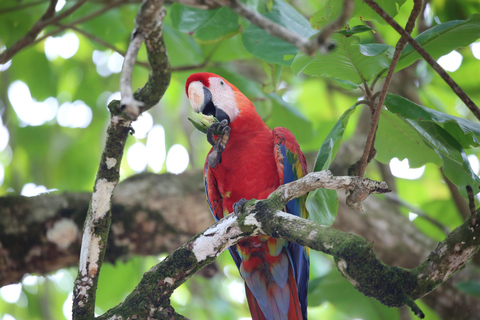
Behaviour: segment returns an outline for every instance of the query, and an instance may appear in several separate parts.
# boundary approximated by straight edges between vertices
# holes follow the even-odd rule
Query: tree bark
[[[193,235],[206,229],[213,221],[205,200],[202,173],[195,171],[176,176],[169,174],[140,174],[121,182],[116,188],[112,202],[112,225],[105,259],[111,262],[137,254],[145,255],[172,252],[184,243]],[[48,273],[60,268],[77,264],[81,238],[80,231],[91,194],[85,193],[66,193],[57,195],[43,195],[31,198],[12,196],[0,198],[0,227],[3,231],[0,235],[0,285],[18,282],[25,273]],[[377,197],[370,197],[362,203],[366,213],[361,214],[347,207],[340,192],[340,208],[334,228],[358,234],[373,242],[375,252],[386,264],[411,268],[417,266],[435,247],[435,242],[421,233],[406,217],[399,215],[392,205]],[[436,311],[445,319],[480,319],[480,299],[464,294],[455,288],[455,283],[468,279],[476,279],[480,277],[468,266],[424,298],[424,302]]]

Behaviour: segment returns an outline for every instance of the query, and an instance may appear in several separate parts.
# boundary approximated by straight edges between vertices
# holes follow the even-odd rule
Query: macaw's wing
[[[217,221],[223,218],[225,214],[223,207],[223,199],[218,189],[217,182],[213,174],[209,170],[208,164],[206,162],[204,169],[204,178],[207,201],[209,205],[211,211],[216,221]],[[241,259],[238,252],[234,245],[228,248],[234,261],[238,268],[240,267]]]
[[[285,184],[301,178],[307,174],[307,166],[304,154],[302,153],[296,140],[292,133],[287,128],[276,128],[273,130],[275,150],[274,150],[280,184]],[[307,296],[309,276],[309,249],[294,243],[288,243],[287,248],[294,268],[294,272],[301,306],[304,319],[307,319],[306,315],[307,303]],[[306,196],[289,201],[286,205],[285,211],[303,218],[308,218],[308,214],[305,203]]]

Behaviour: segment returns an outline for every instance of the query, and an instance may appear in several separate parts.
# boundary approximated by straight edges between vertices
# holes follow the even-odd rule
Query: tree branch
[[[375,298],[388,306],[397,307],[407,305],[421,318],[423,314],[413,301],[423,296],[445,281],[478,251],[480,244],[480,227],[472,228],[469,220],[454,231],[431,252],[427,260],[416,268],[410,270],[387,266],[378,259],[373,251],[373,245],[360,236],[350,234],[280,211],[288,201],[319,187],[353,190],[363,188],[365,193],[386,192],[381,183],[357,177],[334,177],[327,171],[310,173],[303,178],[280,187],[265,200],[249,200],[239,215],[233,212],[193,238],[167,258],[147,272],[137,287],[122,303],[97,319],[108,319],[113,317],[162,318],[179,318],[170,305],[169,298],[173,291],[204,266],[210,263],[223,251],[245,238],[262,234],[277,238],[282,238],[311,248],[332,255],[339,270],[357,289],[367,295]]]
[[[103,262],[111,220],[111,200],[115,187],[119,180],[119,172],[125,144],[131,126],[132,118],[126,115],[123,111],[118,100],[114,100],[108,106],[111,113],[111,120],[107,133],[107,140],[97,174],[92,198],[85,222],[79,264],[79,272],[75,282],[73,298],[73,319],[94,319],[95,297],[100,269]],[[165,14],[162,14],[162,0],[145,0],[138,13],[136,20],[136,31],[141,30],[141,40],[145,40],[149,62],[153,70],[145,86],[136,92],[136,98],[145,105],[145,109],[150,108],[158,102],[163,95],[170,81],[170,66],[162,34],[162,22]],[[123,73],[132,71],[128,69]],[[144,110],[139,110],[139,114]],[[130,59],[127,63],[131,63]]]
[[[368,134],[363,155],[357,170],[354,173],[359,176],[364,176],[366,168],[370,161],[375,157],[376,151],[374,148],[374,143],[379,120],[380,116],[390,83],[392,79],[397,64],[400,58],[401,53],[407,44],[407,38],[402,35],[396,45],[395,49],[383,87],[379,97],[378,103],[375,106],[371,121],[370,130]],[[422,0],[414,0],[414,6],[408,19],[405,32],[409,35],[412,31],[415,25],[415,21],[420,13],[422,5]],[[369,3],[374,1],[372,0],[365,1],[371,6]]]
[[[128,3],[137,2],[136,0],[118,0],[120,1],[115,1],[107,3],[106,5],[97,11],[82,17],[72,22],[67,25],[60,25],[58,22],[53,24],[58,25],[58,28],[36,39],[33,43],[34,44],[41,42],[47,38],[55,35],[65,30],[66,29],[92,19],[120,5]]]
[[[74,12],[84,4],[87,0],[80,0],[71,7],[58,15],[54,17],[55,11],[55,7],[58,0],[51,0],[50,5],[44,15],[36,22],[32,28],[27,34],[6,50],[0,54],[0,64],[4,64],[14,56],[17,52],[26,47],[32,44],[37,36],[46,26],[54,24],[58,22],[69,15]]]
[[[468,96],[459,86],[438,63],[428,54],[422,46],[391,17],[373,0],[365,0],[365,2],[387,22],[391,26],[403,37],[408,40],[408,42],[442,78],[465,104],[469,108],[476,118],[480,120],[480,110],[472,100]]]

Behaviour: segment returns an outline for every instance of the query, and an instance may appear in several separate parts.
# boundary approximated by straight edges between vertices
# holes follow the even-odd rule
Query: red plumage
[[[207,196],[212,212],[216,219],[220,219],[233,210],[233,204],[241,199],[264,199],[281,184],[289,182],[306,174],[306,161],[293,135],[286,128],[277,128],[272,131],[263,121],[256,111],[252,103],[237,88],[221,77],[210,73],[199,73],[189,76],[186,85],[186,92],[188,97],[190,84],[199,81],[203,86],[203,90],[209,90],[212,95],[212,103],[222,107],[230,115],[236,116],[229,118],[230,135],[219,164],[212,168],[206,162],[205,169],[205,180]],[[265,236],[247,238],[229,249],[246,283],[246,294],[253,319],[306,319],[306,289],[308,285],[308,252],[301,246]],[[305,198],[290,201],[285,210],[294,214],[306,217]],[[200,86],[191,86],[197,91]]]

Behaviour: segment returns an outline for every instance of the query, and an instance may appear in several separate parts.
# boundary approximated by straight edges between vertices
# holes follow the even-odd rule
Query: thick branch
[[[377,299],[388,306],[397,307],[407,305],[422,318],[422,313],[413,301],[425,295],[447,279],[470,259],[480,246],[480,228],[471,229],[469,220],[451,233],[445,241],[441,242],[422,265],[411,270],[387,266],[378,259],[373,251],[373,245],[360,236],[350,234],[306,220],[279,210],[292,198],[314,189],[310,184],[315,184],[320,180],[324,181],[322,185],[340,189],[354,189],[361,188],[355,184],[356,178],[351,180],[352,187],[343,182],[343,177],[336,179],[325,172],[318,172],[281,187],[265,200],[250,200],[240,214],[231,214],[192,239],[165,260],[147,272],[141,282],[122,304],[112,309],[99,319],[105,319],[116,316],[143,318],[148,312],[151,318],[164,318],[166,310],[173,312],[169,307],[169,298],[172,292],[203,266],[210,263],[222,252],[242,239],[260,234],[265,234],[277,238],[282,238],[333,255],[337,266],[344,276],[360,291]],[[376,189],[367,187],[371,192]],[[367,185],[376,183],[370,181]],[[143,301],[140,306],[137,301]]]
[[[480,110],[472,100],[468,96],[459,86],[438,63],[428,54],[422,46],[391,17],[373,0],[366,0],[364,1],[402,36],[406,38],[408,42],[432,67],[452,89],[471,111],[476,117],[476,118],[480,120]]]
[[[119,172],[125,144],[131,125],[132,117],[122,112],[118,101],[112,101],[109,106],[111,113],[111,122],[107,132],[107,140],[97,174],[91,202],[85,222],[79,265],[79,271],[74,288],[73,319],[94,319],[95,296],[99,273],[105,253],[108,235],[111,222],[111,200],[115,187],[119,180]],[[138,98],[148,109],[159,101],[168,86],[170,79],[170,66],[162,35],[162,22],[165,15],[160,13],[163,0],[145,0],[136,18],[136,30],[142,30],[141,40],[145,39],[149,62],[152,67],[152,71],[145,86],[136,93]],[[137,116],[143,111],[138,109]],[[126,73],[131,71],[127,68]]]

